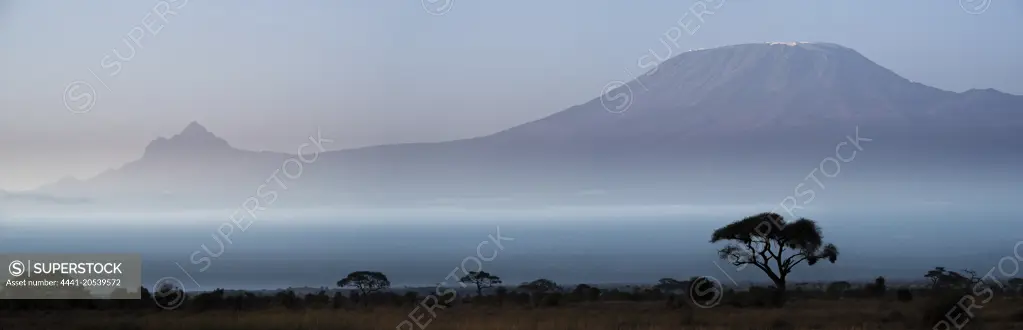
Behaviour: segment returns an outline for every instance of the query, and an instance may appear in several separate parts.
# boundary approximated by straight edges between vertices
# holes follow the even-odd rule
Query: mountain
[[[1023,125],[1020,97],[991,90],[960,93],[945,91],[910,81],[876,64],[852,49],[829,43],[770,43],[737,45],[682,53],[622,87],[611,91],[607,95],[631,94],[631,106],[619,115],[607,115],[606,107],[609,97],[599,98],[539,120],[496,134],[495,138],[513,140],[520,144],[525,140],[563,143],[572,148],[588,143],[611,144],[662,143],[671,148],[712,138],[749,146],[750,142],[765,142],[764,137],[782,135],[784,130],[822,131],[834,139],[833,128],[856,126],[885,128],[896,127],[927,127],[952,131],[1014,128]],[[921,129],[911,134],[933,135]],[[763,143],[753,143],[758,149]]]
[[[263,180],[254,181],[271,173],[288,155],[281,153],[247,151],[234,148],[225,140],[213,134],[197,122],[192,122],[178,134],[168,138],[161,137],[149,143],[140,159],[126,164],[119,168],[108,170],[88,180],[65,179],[39,188],[37,192],[61,196],[86,196],[98,203],[118,201],[140,207],[146,207],[172,204],[190,205],[210,201],[211,206],[218,204],[223,205],[227,197],[244,200]]]
[[[314,163],[304,164],[301,177],[290,180],[276,191],[289,194],[287,205],[385,204],[396,205],[505,200],[520,205],[540,203],[729,203],[741,201],[773,202],[787,196],[816,168],[824,172],[828,157],[856,157],[830,166],[840,166],[845,189],[832,189],[831,196],[868,196],[888,200],[895,193],[903,200],[914,199],[970,201],[982,197],[961,191],[971,184],[995,195],[1019,194],[1020,175],[1015,166],[1023,154],[1023,97],[988,89],[954,93],[913,82],[877,64],[852,49],[829,43],[767,43],[737,45],[682,53],[607,94],[549,116],[487,136],[447,142],[391,145],[321,153]],[[234,205],[256,195],[291,155],[238,150],[197,123],[191,123],[178,135],[153,141],[140,159],[82,182],[62,182],[41,188],[40,193],[114,201],[135,205]],[[607,111],[621,105],[629,105],[624,111]]]
[[[150,143],[145,150],[144,159],[148,158],[155,161],[169,160],[176,157],[193,158],[196,156],[202,156],[198,158],[206,159],[227,156],[236,151],[227,141],[215,135],[197,122],[194,121],[189,124],[178,134],[168,139],[161,137]]]

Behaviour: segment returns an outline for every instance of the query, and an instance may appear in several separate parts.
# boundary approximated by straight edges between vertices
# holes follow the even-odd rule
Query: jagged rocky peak
[[[146,147],[146,156],[168,153],[178,155],[183,154],[205,153],[213,151],[221,151],[230,150],[231,148],[227,141],[215,135],[206,128],[197,122],[193,121],[186,126],[181,132],[169,138],[159,138],[153,141]]]

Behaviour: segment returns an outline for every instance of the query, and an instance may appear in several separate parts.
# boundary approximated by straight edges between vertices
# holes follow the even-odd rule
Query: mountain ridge
[[[611,186],[651,185],[659,181],[696,183],[699,178],[728,175],[735,180],[783,180],[795,165],[815,162],[849,134],[865,126],[865,134],[886,142],[870,150],[879,160],[876,171],[900,162],[930,168],[938,174],[947,155],[964,158],[1001,159],[1002,153],[1023,150],[1015,132],[1023,126],[1023,97],[987,88],[956,93],[914,82],[878,65],[853,49],[830,43],[767,43],[734,45],[687,52],[668,59],[649,72],[604,95],[553,114],[485,136],[443,142],[384,145],[323,152],[316,164],[307,164],[301,185],[321,196],[303,198],[318,203],[336,203],[347,198],[436,197],[507,190],[523,192],[601,189]],[[247,196],[291,154],[238,150],[197,122],[191,122],[176,136],[152,140],[141,158],[93,178],[72,184],[42,186],[40,192],[58,195],[142,196],[167,191],[183,194]],[[613,114],[602,103],[605,96],[632,92],[629,109]]]
[[[656,123],[678,123],[684,118],[674,117],[675,121],[664,121],[665,109],[670,109],[675,114],[683,113],[685,109],[694,110],[686,114],[695,124],[690,127],[736,119],[718,116],[722,110],[736,107],[729,95],[742,95],[746,98],[756,97],[756,102],[740,105],[740,110],[774,105],[774,111],[745,112],[741,114],[758,116],[749,120],[764,127],[768,124],[791,124],[802,118],[815,115],[811,108],[797,102],[809,96],[818,97],[827,96],[833,99],[821,98],[811,105],[822,107],[846,104],[848,100],[834,99],[848,96],[847,94],[831,95],[835,90],[858,93],[859,104],[849,104],[859,110],[880,108],[884,110],[871,113],[872,119],[892,119],[891,110],[910,102],[922,102],[926,108],[936,108],[941,101],[960,94],[913,82],[871,61],[854,50],[833,44],[801,44],[794,46],[771,44],[741,44],[683,53],[665,61],[649,72],[608,93],[636,94],[630,107],[618,116],[604,116],[602,124],[620,126],[624,122],[634,122],[643,116],[657,116],[651,128],[662,130],[666,129]],[[832,45],[827,49],[838,49],[835,53],[824,53],[836,57],[845,57],[843,62],[865,67],[869,73],[866,77],[858,76],[854,69],[833,67],[828,73],[821,61],[813,64],[813,72],[797,72],[796,86],[788,86],[786,81],[779,82],[770,80],[777,77],[790,78],[786,73],[748,74],[739,78],[753,77],[761,80],[751,82],[744,79],[729,79],[728,75],[737,71],[799,69],[807,68],[787,68],[764,60],[770,59],[798,57],[811,60],[819,52],[819,45]],[[502,132],[500,134],[539,122],[561,126],[551,130],[563,130],[583,122],[576,113],[591,112],[601,106],[599,98],[588,102]],[[777,95],[771,88],[779,90],[793,87],[797,93],[806,90],[805,95]],[[822,79],[809,73],[846,74],[842,79]],[[920,94],[916,99],[907,99],[899,94],[907,90]],[[798,65],[804,61],[781,61],[781,63]],[[648,110],[648,114],[635,114],[639,108]],[[822,89],[837,83],[845,84],[831,89]],[[528,132],[544,136],[551,133]],[[886,84],[880,85],[874,80],[880,80]],[[715,125],[714,130],[721,131],[721,127]],[[695,127],[706,131],[712,128]],[[827,114],[840,114],[839,110]],[[781,86],[767,86],[773,83]],[[708,62],[716,65],[707,66]]]

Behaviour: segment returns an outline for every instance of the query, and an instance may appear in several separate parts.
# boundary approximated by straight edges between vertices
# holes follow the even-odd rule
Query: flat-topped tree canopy
[[[777,306],[783,304],[787,275],[799,264],[805,261],[812,266],[822,259],[834,263],[837,259],[839,252],[835,245],[823,242],[823,235],[821,229],[813,219],[801,218],[792,222],[786,221],[782,216],[775,213],[764,212],[731,223],[714,231],[710,242],[730,241],[731,243],[719,250],[719,257],[741,267],[752,265],[762,270],[775,283],[777,292],[776,299]]]

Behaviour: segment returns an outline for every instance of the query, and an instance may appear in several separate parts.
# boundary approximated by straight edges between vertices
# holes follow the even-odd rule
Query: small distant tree
[[[1008,280],[1008,284],[1011,289],[1011,291],[1017,294],[1019,294],[1023,293],[1023,278],[1012,278]]]
[[[851,283],[844,281],[839,281],[837,282],[833,282],[828,285],[826,289],[826,292],[837,297],[842,297],[844,293],[851,288]]]
[[[298,297],[294,291],[289,288],[288,290],[279,292],[274,296],[277,302],[287,309],[294,310],[303,309],[303,302],[300,297]]]
[[[171,309],[175,309],[187,300],[188,298],[183,288],[175,284],[165,282],[160,285],[152,294],[154,300],[160,308]]]
[[[681,292],[687,290],[690,285],[690,283],[671,278],[663,278],[658,281],[658,283],[653,287],[664,292],[673,294]]]
[[[943,277],[946,273],[945,267],[935,267],[935,269],[929,271],[923,276],[930,281],[931,285],[931,289],[938,289],[943,282]]]
[[[967,275],[958,272],[946,270],[944,267],[935,267],[935,269],[928,271],[924,277],[929,279],[931,283],[931,288],[936,290],[959,289],[965,289],[980,281],[975,272],[968,270],[963,270]]]
[[[357,271],[349,274],[344,278],[337,282],[337,287],[351,287],[356,289],[361,293],[359,296],[365,306],[368,302],[368,295],[375,292],[388,289],[391,283],[384,273],[372,271]]]
[[[874,283],[870,286],[870,290],[872,294],[878,297],[883,297],[887,290],[886,279],[882,276],[880,276],[875,279]]]
[[[559,291],[560,289],[556,282],[546,279],[538,279],[531,282],[521,284],[519,288],[529,292],[549,293]]]
[[[788,222],[780,215],[773,213],[762,213],[736,221],[713,232],[711,242],[730,241],[731,243],[719,250],[719,257],[741,267],[752,265],[765,273],[774,283],[775,288],[773,301],[775,306],[783,306],[785,301],[787,278],[797,265],[805,261],[809,265],[814,265],[821,260],[827,260],[834,264],[840,252],[835,245],[823,243],[823,236],[820,228],[814,220],[801,218],[793,222]]]
[[[484,289],[492,288],[496,285],[502,284],[500,277],[483,271],[472,271],[460,279],[460,282],[469,284],[473,284],[476,286],[477,296],[481,296]]]
[[[724,292],[721,291],[720,283],[716,283],[716,281],[710,277],[704,276],[693,277],[687,282],[689,286],[687,289],[689,298],[695,303],[703,305],[710,301],[717,299],[721,299]]]
[[[330,301],[330,297],[327,293],[326,290],[321,288],[322,289],[315,294],[307,293],[304,298],[306,305],[313,308],[322,308],[328,305]]]
[[[913,300],[913,296],[911,291],[909,289],[905,288],[901,288],[896,291],[897,299],[902,302],[909,302]]]
[[[554,281],[547,279],[538,279],[531,282],[521,284],[518,288],[529,293],[530,300],[532,305],[536,306],[538,302],[536,298],[539,296],[548,294],[560,291],[560,287]]]
[[[562,292],[550,292],[552,293],[547,293],[543,295],[541,302],[542,306],[549,307],[553,307],[560,306],[563,296]]]
[[[209,310],[221,307],[223,305],[225,293],[224,289],[219,288],[210,292],[206,292],[196,295],[192,300],[192,308],[200,312]]]
[[[600,289],[587,284],[578,284],[574,289],[571,294],[576,300],[583,301],[596,301],[600,299],[601,292]]]

